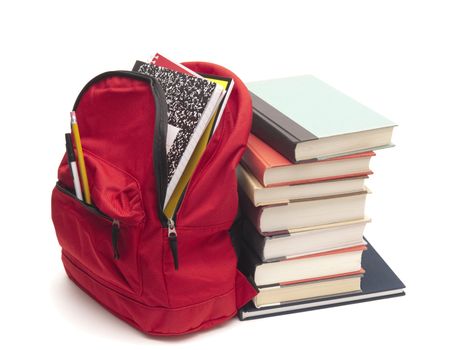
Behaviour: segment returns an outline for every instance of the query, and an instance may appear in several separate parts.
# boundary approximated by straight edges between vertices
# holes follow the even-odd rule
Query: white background
[[[465,347],[466,282],[466,187],[465,146],[467,101],[466,11],[461,2],[403,1],[325,1],[321,3],[286,1],[218,1],[195,1],[175,5],[173,1],[77,2],[73,5],[66,2],[30,1],[2,2],[0,13],[1,42],[0,163],[1,236],[0,245],[0,347],[4,349],[35,347],[74,349],[97,348],[143,348],[186,347],[203,349],[218,348],[304,348],[389,349],[415,347]],[[406,297],[245,322],[233,320],[220,327],[193,335],[170,339],[148,338],[106,312],[67,279],[60,261],[60,251],[50,217],[50,195],[64,149],[63,134],[68,129],[69,111],[78,92],[89,79],[104,71],[131,68],[135,59],[147,59],[157,51],[176,61],[193,60],[211,61],[226,66],[248,81],[308,73],[313,74],[398,123],[393,139],[398,147],[378,152],[371,164],[375,174],[368,183],[373,191],[368,204],[368,213],[373,219],[366,232],[368,238],[408,287]]]

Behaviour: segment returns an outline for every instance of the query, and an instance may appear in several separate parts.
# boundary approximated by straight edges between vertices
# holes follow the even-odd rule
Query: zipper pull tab
[[[178,251],[177,234],[174,221],[173,220],[169,218],[168,221],[168,235],[169,243],[174,262],[175,270],[178,270]]]
[[[112,226],[112,243],[113,249],[114,259],[119,260],[120,256],[118,248],[118,243],[120,232],[120,224],[119,220],[115,219],[113,219]]]

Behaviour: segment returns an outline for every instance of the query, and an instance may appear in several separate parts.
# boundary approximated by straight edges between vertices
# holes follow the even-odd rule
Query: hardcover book
[[[164,56],[159,53],[156,53],[152,59],[151,62],[153,65],[167,68],[177,72],[193,76],[200,78],[202,78],[203,77],[199,74],[181,64],[174,62],[173,61],[168,59]]]
[[[246,194],[255,207],[276,204],[285,204],[297,200],[313,199],[361,192],[365,191],[364,181],[369,176],[363,176],[313,182],[309,183],[286,185],[281,186],[263,187],[257,179],[246,167],[239,165],[236,170],[239,186]]]
[[[243,220],[243,228],[238,233],[249,246],[263,262],[272,261],[311,253],[315,254],[338,249],[342,249],[364,244],[363,234],[366,224],[371,220],[367,218],[363,219],[305,228],[285,231],[270,235],[264,235],[258,232],[249,220]]]
[[[306,183],[368,175],[372,174],[369,165],[371,157],[375,156],[375,152],[365,152],[317,161],[309,161],[298,163],[292,163],[259,138],[252,134],[250,134],[245,152],[242,159],[242,163],[247,167],[264,187]]]
[[[252,96],[253,104],[253,119],[252,132],[270,145],[292,162],[296,162],[310,159],[321,159],[346,154],[361,152],[390,146],[394,123],[378,113],[370,109],[318,79],[310,75],[254,82],[247,84]]]
[[[296,301],[316,299],[332,296],[349,295],[361,292],[360,285],[364,271],[363,269],[354,273],[331,276],[303,282],[282,284],[278,286],[272,286],[260,288],[258,293],[253,299],[253,303],[257,308],[261,308],[269,306],[282,305]]]
[[[361,192],[336,196],[325,197],[309,200],[302,200],[292,201],[287,204],[281,204],[256,207],[253,204],[244,192],[241,189],[239,192],[240,204],[242,211],[250,220],[261,234],[266,235],[271,235],[278,231],[286,231],[292,229],[297,229],[354,220],[359,220],[364,218],[366,196],[368,191]]]
[[[297,283],[314,281],[320,279],[339,277],[346,275],[357,274],[362,274],[361,258],[362,253],[366,248],[366,243],[346,248],[332,250],[319,253],[311,253],[294,257],[284,257],[264,262],[259,258],[238,233],[234,228],[232,241],[238,257],[238,265],[240,270],[251,279],[258,288],[263,288]]]
[[[266,306],[261,308],[257,308],[252,301],[239,310],[238,314],[239,320],[248,320],[279,315],[325,308],[375,300],[405,295],[405,286],[402,282],[381,257],[370,243],[367,242],[367,250],[364,251],[362,257],[362,267],[365,271],[360,284],[361,292],[350,294],[344,294],[322,298],[306,299],[294,302],[284,303],[280,303],[274,306]]]

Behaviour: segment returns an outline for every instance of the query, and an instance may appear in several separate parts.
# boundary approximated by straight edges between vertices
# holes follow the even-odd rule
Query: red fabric
[[[76,110],[82,141],[93,203],[105,216],[95,212],[65,191],[73,188],[71,177],[64,157],[58,171],[59,182],[65,190],[56,187],[52,194],[52,217],[62,252],[63,263],[68,276],[92,297],[117,316],[146,333],[156,335],[176,335],[209,328],[234,316],[239,308],[257,294],[256,290],[236,268],[237,261],[228,232],[237,211],[237,193],[235,169],[245,148],[251,124],[251,101],[246,87],[233,73],[222,67],[209,63],[193,62],[185,65],[197,72],[234,77],[235,85],[221,121],[209,143],[190,181],[176,218],[178,239],[179,269],[175,271],[167,235],[167,228],[159,221],[153,160],[154,119],[156,106],[148,83],[130,78],[111,76],[95,83],[84,93]],[[112,219],[119,219],[121,228],[119,242],[120,260],[112,258]]]

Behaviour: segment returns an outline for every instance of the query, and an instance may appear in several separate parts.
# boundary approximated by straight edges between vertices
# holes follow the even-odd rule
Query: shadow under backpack
[[[189,333],[212,327],[234,317],[239,309],[257,294],[256,289],[242,273],[237,270],[237,258],[230,239],[229,230],[236,216],[238,203],[235,169],[244,151],[251,125],[252,111],[250,94],[242,81],[227,69],[211,63],[191,62],[184,65],[196,72],[234,78],[234,87],[219,124],[208,144],[188,184],[174,217],[175,228],[168,229],[169,222],[162,210],[167,184],[167,159],[165,146],[167,130],[167,108],[163,91],[156,79],[142,74],[126,71],[106,72],[92,79],[81,91],[73,108],[78,116],[82,145],[93,205],[87,205],[75,196],[66,156],[62,160],[58,170],[58,181],[52,193],[52,218],[62,253],[62,260],[66,273],[73,282],[113,314],[145,333],[153,335],[175,335]]]

